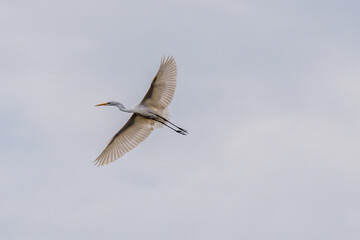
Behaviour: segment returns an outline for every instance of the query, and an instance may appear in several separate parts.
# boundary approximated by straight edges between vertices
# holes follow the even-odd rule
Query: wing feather
[[[143,118],[141,115],[133,114],[126,124],[112,138],[107,146],[104,150],[94,162],[95,165],[99,166],[103,165],[108,164],[116,160],[135,147],[147,138],[151,133],[154,128],[154,121],[149,119]]]
[[[166,57],[168,58],[163,57],[158,71],[152,82],[150,87],[144,98],[141,102],[141,104],[161,110],[165,108],[169,105],[173,98],[176,86],[177,68],[176,63],[173,57]]]

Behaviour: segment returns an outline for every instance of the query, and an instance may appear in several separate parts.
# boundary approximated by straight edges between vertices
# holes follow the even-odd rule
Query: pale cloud
[[[93,1],[52,2],[42,1],[1,3],[0,12],[4,35],[0,40],[0,62],[3,67],[0,74],[0,132],[0,158],[3,162],[0,174],[2,197],[0,224],[0,237],[4,239],[62,239],[70,237],[80,239],[119,238],[128,239],[265,239],[359,239],[360,233],[357,227],[360,217],[359,196],[359,108],[359,53],[358,6],[356,1],[337,2],[289,1],[174,1],[99,2]],[[163,55],[174,55],[179,69],[177,90],[170,108],[173,121],[189,130],[190,134],[185,138],[165,129],[156,130],[146,141],[111,165],[99,168],[90,165],[114,133],[124,124],[129,116],[112,108],[98,109],[93,105],[110,100],[116,100],[130,106],[139,102],[148,88]]]

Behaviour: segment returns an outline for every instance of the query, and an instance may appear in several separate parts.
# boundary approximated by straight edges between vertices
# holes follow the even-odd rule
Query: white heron
[[[123,104],[115,101],[112,101],[96,105],[97,106],[114,106],[124,112],[133,113],[129,120],[127,122],[112,138],[104,150],[94,162],[95,165],[99,166],[113,162],[135,147],[148,137],[155,128],[159,128],[164,125],[180,134],[184,135],[189,134],[185,129],[181,128],[169,121],[169,114],[168,107],[173,97],[175,91],[177,71],[176,63],[173,57],[163,57],[158,71],[152,82],[150,87],[142,101],[131,109],[126,109]]]

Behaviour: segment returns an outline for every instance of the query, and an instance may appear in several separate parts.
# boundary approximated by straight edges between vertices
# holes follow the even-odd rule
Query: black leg
[[[163,117],[157,114],[155,115],[157,116],[166,122],[170,123],[172,125],[182,131],[186,133],[187,135],[188,133],[188,131],[184,129],[179,127]]]
[[[187,134],[187,131],[183,131],[183,130],[179,128],[179,130],[177,129],[175,129],[167,124],[165,123],[167,122],[163,122],[157,119],[152,119],[166,126],[171,129],[180,134],[185,135]]]

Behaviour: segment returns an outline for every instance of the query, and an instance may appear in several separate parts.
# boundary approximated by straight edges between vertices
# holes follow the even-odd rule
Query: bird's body
[[[144,117],[149,118],[155,118],[156,116],[156,115],[155,111],[150,108],[146,106],[141,104],[138,104],[133,107],[133,112],[138,114]]]
[[[185,135],[188,133],[185,129],[179,127],[172,123],[168,120],[169,116],[168,106],[172,99],[175,91],[177,70],[174,58],[169,57],[167,58],[162,58],[159,70],[152,82],[150,88],[141,102],[130,109],[125,108],[123,104],[113,101],[96,105],[97,106],[114,106],[124,112],[133,113],[133,114],[126,124],[114,135],[105,149],[95,161],[95,165],[100,166],[114,161],[119,158],[142,142],[146,137],[150,135],[153,129],[162,127],[164,125],[180,134]]]

